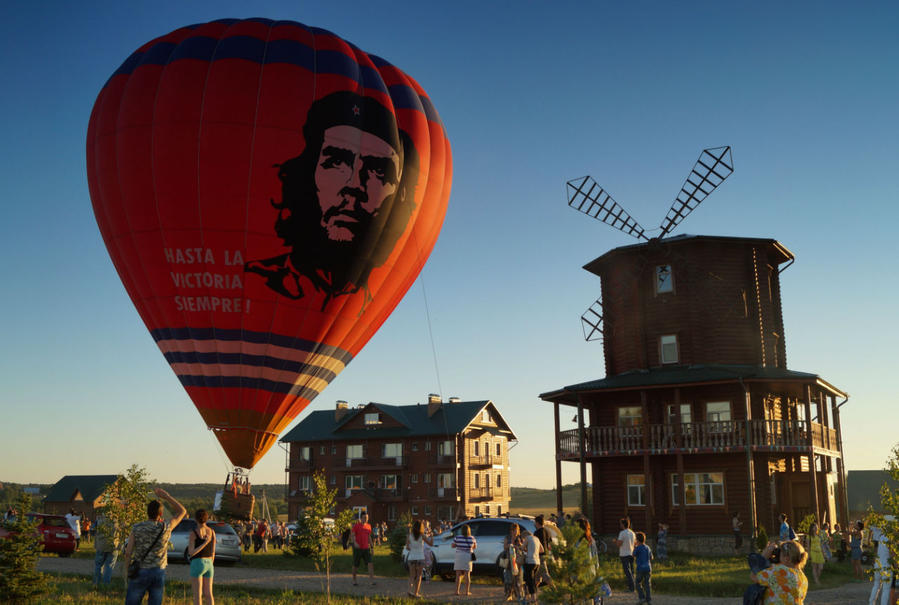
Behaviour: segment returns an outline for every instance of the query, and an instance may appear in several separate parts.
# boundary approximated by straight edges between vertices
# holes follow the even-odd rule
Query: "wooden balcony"
[[[838,450],[835,430],[814,422],[755,419],[749,422],[749,439],[747,444],[746,425],[745,421],[695,422],[678,425],[666,424],[651,424],[634,427],[584,427],[585,452],[587,456],[687,453],[709,453],[735,451],[744,451],[748,443],[753,451],[816,452],[836,454]],[[578,429],[560,432],[560,446],[557,456],[561,459],[576,459],[580,457]]]
[[[384,458],[380,457],[368,458],[345,458],[346,468],[356,469],[377,470],[391,470],[405,468],[408,466],[408,458],[401,456],[396,457],[388,457]]]
[[[495,496],[495,488],[489,487],[481,487],[479,488],[471,488],[468,494],[469,500],[473,501],[492,500]]]
[[[496,456],[488,453],[477,456],[471,456],[469,459],[469,468],[489,468],[496,464],[502,464],[503,462],[502,456]]]

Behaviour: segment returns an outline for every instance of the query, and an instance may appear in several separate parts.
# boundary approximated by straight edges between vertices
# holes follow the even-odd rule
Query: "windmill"
[[[590,176],[573,179],[567,182],[568,205],[635,238],[649,243],[648,250],[656,251],[663,247],[668,235],[734,171],[730,145],[703,150],[684,182],[659,228],[659,236],[649,238],[645,229]],[[612,318],[604,318],[602,299],[597,299],[581,317],[585,340],[596,340],[602,337],[605,323],[614,322]],[[671,278],[671,264],[657,266],[656,280],[662,285]],[[636,273],[640,273],[641,265]]]

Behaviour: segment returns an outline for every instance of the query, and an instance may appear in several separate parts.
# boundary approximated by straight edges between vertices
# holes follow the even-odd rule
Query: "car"
[[[229,523],[218,521],[208,521],[206,525],[214,531],[216,536],[215,563],[232,563],[241,561],[241,545],[240,538]],[[197,528],[197,522],[192,519],[183,519],[171,533],[170,542],[171,546],[168,552],[168,561],[188,561],[187,553],[190,533]]]
[[[27,513],[27,519],[32,522],[37,522],[36,530],[40,536],[44,552],[57,554],[61,557],[68,557],[75,551],[77,544],[75,534],[64,516],[38,513]],[[9,530],[0,527],[0,538],[4,538],[10,534]]]
[[[499,557],[503,550],[503,544],[511,524],[517,524],[521,530],[526,530],[531,533],[535,533],[536,527],[532,517],[511,515],[500,517],[480,517],[460,522],[447,531],[433,537],[434,572],[449,580],[455,575],[453,569],[456,550],[452,547],[454,537],[460,534],[462,527],[467,525],[477,543],[475,551],[476,559],[472,565],[472,574],[500,574]],[[404,562],[407,554],[404,549],[403,557]]]

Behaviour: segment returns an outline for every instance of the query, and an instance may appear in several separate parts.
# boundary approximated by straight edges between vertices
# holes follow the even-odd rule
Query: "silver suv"
[[[498,574],[500,570],[498,560],[503,548],[504,538],[509,535],[510,524],[517,524],[522,529],[534,534],[536,528],[533,518],[526,516],[510,516],[508,517],[480,517],[461,522],[448,531],[433,537],[433,551],[435,558],[436,573],[444,577],[453,577],[455,551],[452,547],[454,537],[460,534],[462,527],[466,525],[470,528],[472,536],[476,539],[477,545],[475,551],[476,559],[472,564],[473,574]]]

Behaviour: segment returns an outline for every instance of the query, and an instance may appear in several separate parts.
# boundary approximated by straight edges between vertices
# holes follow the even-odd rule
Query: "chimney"
[[[336,402],[335,415],[335,422],[340,422],[344,416],[348,413],[348,403],[343,400],[339,400]]]
[[[428,395],[428,416],[431,417],[440,409],[442,405],[442,401],[441,396],[437,394],[432,393]]]
[[[454,396],[449,398],[449,403],[460,403],[461,401],[462,400],[458,397],[457,397]]]

